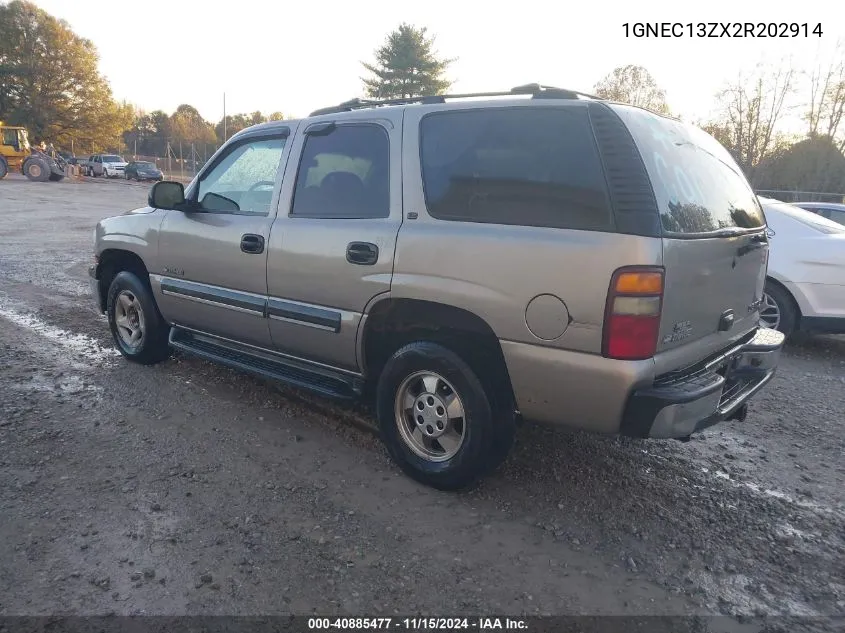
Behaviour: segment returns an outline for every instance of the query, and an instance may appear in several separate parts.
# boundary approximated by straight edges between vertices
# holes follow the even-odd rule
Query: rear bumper
[[[751,339],[685,372],[676,372],[656,379],[651,387],[636,390],[629,398],[623,414],[620,434],[636,437],[667,438],[683,438],[726,419],[744,419],[747,401],[771,380],[776,370],[784,340],[783,333],[770,329],[759,329]]]

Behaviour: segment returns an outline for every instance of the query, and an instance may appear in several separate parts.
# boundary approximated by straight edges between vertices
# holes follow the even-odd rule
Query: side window
[[[2,144],[8,146],[15,146],[18,144],[17,139],[17,130],[5,129],[3,131]]]
[[[510,108],[459,110],[428,115],[420,122],[422,171],[427,209],[433,217],[446,220],[589,230],[607,230],[613,226],[604,176],[585,108],[552,108],[521,107]]]
[[[236,145],[209,171],[203,175],[197,190],[197,201],[204,210],[211,211],[265,215],[269,213],[273,190],[278,173],[279,164],[287,137],[254,139]]]
[[[389,140],[387,132],[380,126],[372,124],[338,125],[327,134],[311,134],[307,135],[298,171],[290,216],[299,217],[346,219],[381,218],[389,217]]]
[[[828,217],[833,221],[845,225],[845,211],[835,209],[831,209],[827,212],[829,213]]]

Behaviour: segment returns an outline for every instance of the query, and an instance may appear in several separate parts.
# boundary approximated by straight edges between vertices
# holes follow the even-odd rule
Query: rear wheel
[[[760,325],[777,330],[788,336],[794,332],[798,319],[798,314],[792,297],[780,286],[770,281],[766,281],[765,287],[760,310]]]
[[[0,158],[0,179],[3,179],[8,173],[8,166],[5,160],[1,157]]]
[[[147,365],[158,363],[166,359],[169,354],[168,336],[169,328],[159,312],[148,284],[131,272],[124,271],[117,274],[110,285],[107,300],[107,313],[110,329],[116,344],[121,354],[131,361]]]
[[[402,347],[386,363],[379,378],[376,397],[378,418],[383,440],[392,457],[407,475],[422,483],[443,490],[457,490],[470,485],[497,465],[507,453],[503,438],[512,438],[515,421],[512,416],[499,415],[495,396],[466,361],[451,350],[434,342],[418,341]]]
[[[40,158],[29,158],[24,164],[23,170],[28,179],[32,181],[44,182],[48,180],[50,176],[50,169],[46,162]]]

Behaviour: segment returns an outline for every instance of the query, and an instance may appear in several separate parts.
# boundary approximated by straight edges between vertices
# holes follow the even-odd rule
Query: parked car
[[[504,99],[423,98],[373,103],[354,101],[317,111],[305,119],[272,122],[245,129],[226,141],[188,187],[167,180],[152,186],[147,207],[100,221],[96,227],[91,286],[120,352],[132,361],[151,365],[168,357],[169,347],[334,397],[374,399],[382,436],[393,458],[410,476],[439,489],[461,488],[491,470],[508,454],[518,419],[554,422],[601,433],[688,440],[691,434],[725,419],[745,419],[748,400],[774,376],[784,335],[758,325],[769,245],[761,206],[738,166],[714,138],[688,124],[635,107],[603,101],[573,91],[530,85],[496,94]]]
[[[819,333],[845,333],[845,226],[796,206],[768,198],[761,198],[771,237],[771,246],[767,280],[760,314],[761,324],[789,335],[796,331]]]
[[[145,161],[133,161],[128,163],[124,171],[126,180],[133,179],[140,181],[147,180],[161,181],[163,178],[163,173],[158,169],[154,163]]]
[[[123,176],[125,168],[127,164],[121,156],[109,154],[97,154],[90,157],[87,164],[87,175],[92,177],[97,176],[108,178],[112,177]]]
[[[822,202],[795,202],[794,205],[843,225],[845,225],[845,204],[830,203]]]

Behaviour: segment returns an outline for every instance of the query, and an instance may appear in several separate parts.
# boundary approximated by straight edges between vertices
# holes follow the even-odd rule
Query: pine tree
[[[447,68],[455,59],[438,58],[433,48],[434,38],[428,37],[426,27],[418,28],[403,22],[398,28],[389,34],[384,45],[375,51],[376,64],[363,63],[364,68],[373,75],[369,78],[362,78],[367,96],[380,99],[403,98],[441,94],[451,86],[452,82],[443,77]]]

